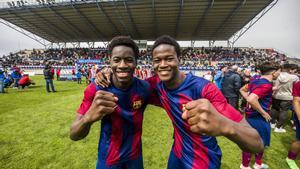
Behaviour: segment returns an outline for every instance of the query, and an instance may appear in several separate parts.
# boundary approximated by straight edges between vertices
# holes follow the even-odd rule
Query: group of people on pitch
[[[88,134],[92,124],[101,120],[101,130],[98,151],[97,169],[143,169],[142,146],[141,141],[142,131],[143,113],[148,103],[164,108],[172,122],[174,129],[174,141],[168,162],[168,169],[216,169],[221,168],[221,150],[217,143],[216,136],[225,136],[240,147],[243,151],[241,169],[249,169],[251,154],[255,154],[254,169],[267,168],[266,164],[262,163],[263,152],[270,142],[270,134],[271,130],[269,121],[270,101],[272,97],[272,81],[280,75],[280,67],[272,63],[266,62],[260,66],[261,76],[256,76],[241,92],[251,106],[247,111],[247,118],[243,117],[240,112],[227,103],[226,99],[214,84],[200,77],[195,76],[190,73],[186,74],[179,70],[179,61],[181,54],[180,47],[176,40],[169,36],[164,35],[156,39],[151,50],[153,66],[155,76],[142,80],[133,76],[139,53],[139,49],[133,40],[125,36],[117,36],[110,41],[108,48],[110,55],[110,64],[111,72],[98,72],[95,82],[89,84],[84,93],[84,97],[80,106],[77,111],[77,116],[71,127],[70,136],[71,140],[79,140],[85,138]],[[300,99],[300,83],[297,83],[295,97]],[[299,149],[298,141],[293,151],[295,155]],[[299,105],[295,107],[296,112],[300,112]]]

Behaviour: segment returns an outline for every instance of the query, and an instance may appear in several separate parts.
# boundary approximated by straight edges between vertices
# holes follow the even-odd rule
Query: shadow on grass
[[[62,89],[59,90],[55,90],[57,91],[53,93],[63,93],[72,91],[72,89],[65,89],[61,90]],[[52,93],[54,92],[49,92]],[[74,91],[74,90],[73,89],[73,91]]]
[[[44,86],[40,85],[32,85],[28,88],[42,88]]]

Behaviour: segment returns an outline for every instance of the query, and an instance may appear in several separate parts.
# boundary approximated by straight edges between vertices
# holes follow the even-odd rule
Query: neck
[[[270,82],[274,81],[273,80],[273,76],[271,75],[263,75],[260,77],[266,79]]]
[[[133,82],[133,78],[127,83],[123,83],[119,82],[117,78],[114,76],[112,78],[112,82],[114,86],[122,90],[125,90],[129,88]]]
[[[186,76],[185,74],[179,71],[178,72],[175,76],[174,78],[167,82],[164,82],[165,86],[166,84],[167,89],[174,89],[178,87],[184,80]]]

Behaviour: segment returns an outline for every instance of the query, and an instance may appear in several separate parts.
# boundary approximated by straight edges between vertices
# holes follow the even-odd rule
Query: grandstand
[[[113,37],[117,35],[127,35],[136,40],[143,49],[139,63],[144,66],[151,66],[150,55],[147,49],[147,40],[153,40],[160,35],[167,34],[172,36],[179,40],[191,41],[191,47],[197,41],[208,41],[211,47],[215,41],[222,40],[227,40],[229,48],[203,48],[183,49],[184,56],[181,61],[182,69],[203,70],[212,70],[217,68],[219,64],[226,64],[253,65],[258,61],[269,59],[280,61],[286,57],[275,50],[275,54],[266,50],[252,49],[237,49],[231,48],[238,39],[254,24],[277,3],[277,0],[198,0],[176,1],[172,0],[160,1],[135,0],[123,1],[97,0],[77,1],[55,0],[39,0],[33,1],[13,0],[0,3],[0,22],[10,27],[35,40],[45,46],[45,50],[34,50],[30,52],[19,52],[5,57],[1,59],[2,65],[9,65],[16,64],[26,69],[31,68],[38,69],[43,67],[44,61],[48,61],[57,67],[63,66],[69,69],[73,69],[76,63],[86,62],[85,60],[92,64],[94,59],[100,60],[98,64],[103,65],[108,64],[107,53],[104,48],[95,48],[95,43],[100,41],[106,43]],[[81,42],[87,42],[89,48],[80,48]],[[74,49],[67,49],[67,44],[72,44]],[[54,49],[55,45],[62,49]]]
[[[76,63],[82,65],[82,62],[94,64],[94,59],[100,60],[96,63],[103,66],[108,64],[107,53],[104,48],[95,48],[95,42],[103,41],[105,45],[113,37],[117,35],[127,35],[137,40],[144,50],[141,53],[139,64],[143,66],[150,67],[150,55],[147,49],[147,40],[154,40],[158,35],[167,34],[172,36],[179,40],[191,41],[191,47],[197,41],[209,41],[211,46],[215,41],[222,40],[228,40],[228,48],[203,48],[183,49],[183,56],[181,62],[181,69],[186,70],[215,70],[219,65],[226,64],[233,64],[253,66],[259,61],[270,59],[278,61],[284,60],[285,56],[275,51],[275,54],[266,50],[246,48],[231,48],[236,41],[254,24],[277,3],[277,0],[201,0],[197,1],[193,0],[179,1],[170,0],[162,1],[133,0],[125,1],[96,0],[78,1],[55,0],[47,1],[40,0],[32,1],[18,1],[12,0],[4,3],[0,3],[0,22],[10,27],[35,40],[45,46],[45,50],[34,50],[30,52],[19,52],[5,57],[1,59],[1,64],[5,66],[16,64],[25,69],[34,69],[35,71],[43,68],[44,61],[47,61],[57,68],[70,69],[74,69]],[[81,42],[87,42],[89,48],[80,48]],[[73,49],[67,49],[67,44],[72,44]],[[55,45],[62,49],[54,49]]]
[[[253,0],[249,1],[243,0],[179,0],[181,1],[169,0],[160,1],[156,0],[128,0],[124,1],[96,0],[77,1],[55,0],[48,1],[41,0],[25,2],[12,0],[5,3],[0,4],[0,22],[20,32],[44,45],[46,47],[52,47],[53,43],[61,45],[65,47],[66,43],[70,43],[77,47],[83,42],[87,42],[91,48],[95,43],[101,41],[106,42],[116,35],[128,35],[137,40],[153,40],[160,35],[167,34],[172,36],[179,40],[184,40],[193,41],[206,40],[212,42],[220,40],[227,40],[231,46],[257,21],[277,3],[277,0]]]
[[[97,64],[103,67],[109,64],[109,54],[106,48],[109,40],[116,35],[128,35],[138,42],[140,49],[140,54],[135,75],[140,71],[137,77],[143,79],[153,75],[150,46],[147,42],[155,39],[159,36],[165,34],[169,35],[180,41],[191,41],[191,47],[181,48],[180,67],[181,71],[201,76],[207,73],[213,78],[218,68],[235,64],[241,69],[254,69],[255,65],[265,61],[284,62],[288,59],[286,55],[274,49],[262,49],[234,46],[235,42],[275,5],[279,0],[158,0],[6,0],[7,2],[0,2],[0,22],[43,45],[44,49],[24,50],[0,57],[0,69],[4,68],[6,74],[10,74],[14,67],[20,69],[23,74],[43,74],[45,62],[55,68],[56,76],[55,87],[58,92],[45,94],[44,86],[45,81],[43,76],[31,76],[37,85],[24,90],[17,90],[9,88],[9,94],[3,94],[1,109],[5,121],[2,125],[3,145],[1,150],[3,158],[0,162],[4,168],[17,168],[22,165],[31,168],[94,168],[95,163],[94,148],[99,135],[99,126],[92,131],[91,137],[76,145],[68,139],[69,125],[73,119],[74,111],[82,98],[82,92],[86,86],[62,81],[77,79],[77,73],[86,77],[87,84],[92,78],[91,69],[95,68],[95,72],[99,70]],[[145,128],[143,137],[145,164],[149,169],[164,168],[169,149],[174,138],[174,130],[167,118],[162,116],[161,109],[150,107],[145,114]],[[270,168],[284,168],[288,166],[283,161],[286,156],[287,146],[294,134],[289,126],[287,135],[271,135],[276,140],[272,142],[272,149],[268,150],[266,157],[266,163],[270,164]],[[240,149],[223,138],[219,138],[220,146],[225,150],[222,168],[226,169],[239,168],[240,160],[236,154],[240,154]],[[195,41],[209,41],[209,47],[194,47]],[[227,47],[214,46],[215,41],[227,41]],[[105,46],[99,47],[94,45],[101,41]],[[88,47],[81,46],[84,42]],[[56,75],[58,69],[61,75]],[[159,141],[152,139],[159,137]]]

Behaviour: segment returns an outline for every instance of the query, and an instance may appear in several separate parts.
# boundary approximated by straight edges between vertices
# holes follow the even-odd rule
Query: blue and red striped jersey
[[[270,109],[272,102],[272,82],[264,78],[260,78],[260,77],[251,80],[248,86],[249,94],[250,95],[251,93],[256,94],[259,98],[259,103],[264,110],[268,113],[270,113]],[[246,117],[254,117],[261,116],[261,114],[256,110],[252,108],[250,104],[247,103],[246,112]]]
[[[295,97],[300,97],[300,81],[296,82],[293,86],[292,91],[292,95]]]
[[[242,120],[243,116],[239,112],[229,105],[224,97],[216,86],[203,78],[195,76],[190,73],[187,74],[185,79],[180,86],[172,90],[167,89],[163,83],[154,79],[152,81],[148,79],[147,81],[151,83],[157,82],[156,90],[160,98],[162,107],[165,109],[173,124],[174,128],[174,141],[172,149],[175,155],[183,161],[188,168],[195,169],[212,169],[219,168],[221,163],[221,151],[218,145],[215,137],[200,135],[191,132],[190,127],[186,121],[181,118],[183,105],[193,100],[204,98],[208,99],[218,111],[219,113],[232,120],[238,122]],[[152,83],[151,86],[155,86]]]
[[[106,162],[106,165],[112,165],[124,162],[135,159],[142,155],[141,142],[142,129],[143,113],[146,107],[149,98],[151,93],[150,86],[148,82],[135,78],[134,77],[134,82],[130,88],[126,90],[122,90],[115,87],[114,85],[110,85],[108,88],[104,88],[97,86],[93,83],[88,86],[85,92],[84,98],[79,109],[76,111],[81,114],[85,114],[89,108],[92,102],[95,95],[96,91],[101,90],[107,91],[113,93],[118,98],[116,110],[111,114],[104,117],[101,121],[101,130],[98,148],[98,160]]]

